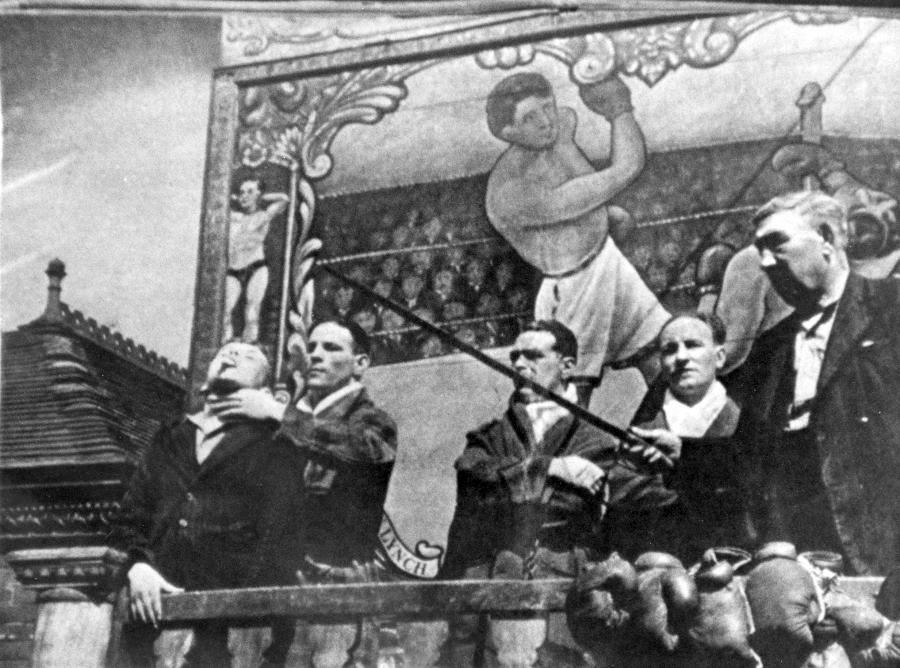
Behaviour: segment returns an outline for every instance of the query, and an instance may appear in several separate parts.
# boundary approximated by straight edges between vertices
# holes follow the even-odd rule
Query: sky
[[[7,331],[40,315],[46,300],[46,262],[58,256],[67,265],[62,297],[69,305],[185,366],[189,351],[211,78],[219,53],[219,20],[215,18],[0,16],[3,112],[2,208],[0,212],[0,326]]]

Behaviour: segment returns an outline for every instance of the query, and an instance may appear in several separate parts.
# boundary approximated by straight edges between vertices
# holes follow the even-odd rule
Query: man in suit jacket
[[[846,251],[847,237],[846,210],[836,200],[819,192],[800,192],[773,199],[756,214],[755,241],[762,267],[778,294],[795,309],[793,314],[758,338],[744,366],[735,375],[733,387],[742,403],[740,433],[749,447],[748,478],[759,496],[753,500],[761,539],[790,539],[801,549],[830,549],[843,553],[850,570],[860,573],[886,573],[900,551],[900,281],[894,278],[871,280],[850,273]]]
[[[218,398],[245,388],[263,388],[269,380],[269,365],[262,351],[251,344],[232,342],[222,347],[211,362],[205,389],[207,400],[201,411],[172,422],[160,430],[138,466],[123,501],[121,515],[113,536],[115,545],[128,553],[126,568],[132,618],[156,626],[161,612],[161,594],[192,590],[291,584],[300,558],[296,517],[300,509],[299,464],[289,444],[272,441],[276,423],[249,419],[222,421],[209,407]],[[189,665],[221,665],[231,663],[227,647],[227,624],[212,621],[195,627],[193,647],[185,658]],[[151,662],[149,642],[155,635],[149,626],[128,632],[130,658],[137,663]],[[266,657],[274,664],[283,663],[284,655]]]

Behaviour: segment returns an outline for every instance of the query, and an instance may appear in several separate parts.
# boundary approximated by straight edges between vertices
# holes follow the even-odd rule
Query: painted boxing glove
[[[777,542],[764,545],[754,556],[754,565],[748,576],[745,591],[750,607],[755,629],[750,638],[750,644],[760,657],[767,668],[801,668],[814,650],[813,626],[822,620],[824,611],[812,577],[798,562],[795,547],[791,543]]]
[[[610,122],[621,114],[631,112],[633,108],[631,102],[630,88],[615,75],[598,83],[586,84],[579,87],[579,93],[582,100],[589,109],[603,116]]]

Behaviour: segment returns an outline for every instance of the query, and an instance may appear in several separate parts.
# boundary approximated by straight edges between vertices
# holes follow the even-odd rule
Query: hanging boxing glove
[[[704,559],[694,577],[697,585],[699,605],[688,632],[694,664],[699,668],[749,668],[758,664],[759,658],[750,646],[749,637],[752,626],[748,605],[739,584],[734,578],[733,567],[726,561],[716,561],[714,554]]]
[[[892,622],[879,612],[863,603],[840,592],[830,592],[825,599],[827,608],[825,623],[832,622],[835,628],[837,640],[846,650],[853,668],[876,668],[888,666],[900,666],[900,624]]]
[[[698,597],[696,585],[677,558],[669,554],[660,552],[646,552],[634,562],[637,571],[639,607],[635,615],[636,650],[643,651],[649,656],[674,654],[678,649],[684,635],[698,607]]]
[[[873,647],[863,649],[851,655],[850,658],[853,668],[900,668],[900,622],[894,621],[888,623],[876,641]]]
[[[754,556],[754,564],[748,576],[745,591],[750,607],[755,630],[750,637],[750,644],[760,657],[767,668],[802,668],[814,649],[813,626],[824,618],[824,609],[810,573],[797,562],[796,550],[792,544],[783,542],[765,544]]]
[[[637,601],[637,574],[633,566],[614,552],[605,560],[589,568],[577,576],[566,598],[566,612],[568,628],[572,636],[582,647],[592,652],[611,650],[624,641]]]

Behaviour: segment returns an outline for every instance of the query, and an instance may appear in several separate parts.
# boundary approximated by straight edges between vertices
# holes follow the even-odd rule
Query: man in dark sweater
[[[507,413],[469,433],[465,449],[456,463],[458,485],[456,514],[450,528],[443,576],[447,578],[479,578],[489,574],[495,578],[559,577],[576,575],[578,564],[616,549],[630,557],[654,546],[654,523],[678,497],[663,486],[662,477],[645,470],[639,457],[634,460],[621,456],[616,438],[579,419],[554,401],[546,400],[524,383],[520,383],[511,397]],[[574,333],[558,321],[536,321],[517,337],[510,354],[512,365],[520,375],[574,402],[577,398],[574,385],[568,380],[579,353]],[[546,637],[546,624],[540,619],[493,619],[490,625],[490,648],[509,661],[531,662]],[[468,652],[462,628],[468,620],[455,621],[454,642],[444,650],[447,655]],[[639,524],[644,542],[631,537]],[[541,652],[560,651],[549,643]],[[504,639],[510,636],[518,639],[510,645]]]
[[[216,403],[214,409],[223,418],[249,417],[276,420],[282,424],[275,435],[279,447],[288,443],[300,458],[299,478],[302,485],[302,506],[299,516],[305,556],[298,565],[307,581],[320,583],[363,582],[377,579],[384,565],[375,563],[380,521],[396,451],[396,424],[387,414],[374,406],[360,380],[369,364],[369,339],[357,324],[326,321],[313,325],[309,333],[307,350],[309,361],[300,398],[286,406],[277,402],[270,394],[259,390],[242,390]],[[306,634],[315,667],[342,666],[363,630],[357,623],[310,625]]]

